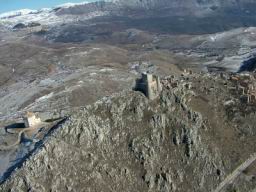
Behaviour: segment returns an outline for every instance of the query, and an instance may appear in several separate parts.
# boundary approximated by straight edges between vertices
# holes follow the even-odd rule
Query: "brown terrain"
[[[60,8],[49,13],[54,19],[50,21],[43,17],[37,22],[41,25],[34,27],[27,21],[28,17],[17,17],[0,19],[0,174],[1,183],[0,191],[80,191],[103,192],[114,191],[183,192],[190,191],[203,192],[218,191],[235,192],[239,191],[252,192],[256,191],[256,165],[254,160],[256,140],[256,129],[255,112],[256,108],[255,79],[256,60],[254,54],[256,43],[256,32],[253,9],[249,9],[249,0],[244,4],[244,8],[252,12],[239,16],[235,11],[226,16],[214,3],[224,7],[229,6],[231,1],[222,4],[218,1],[210,1],[209,8],[207,3],[194,7],[193,0],[186,9],[189,14],[198,8],[197,16],[185,15],[177,7],[177,15],[171,15],[172,6],[163,10],[144,0],[141,7],[135,9],[128,3],[121,1],[116,5],[109,3],[95,3],[67,8]],[[147,94],[136,90],[136,83],[143,73],[153,74],[161,79],[162,90],[158,89],[154,99],[146,98]],[[22,117],[29,111],[37,114],[44,123],[35,129],[25,128]],[[19,27],[18,23],[26,23],[27,27]],[[160,0],[159,4],[166,5],[166,0]],[[40,13],[31,16],[41,18]],[[101,16],[90,16],[96,12]],[[131,9],[122,9],[126,5]]]

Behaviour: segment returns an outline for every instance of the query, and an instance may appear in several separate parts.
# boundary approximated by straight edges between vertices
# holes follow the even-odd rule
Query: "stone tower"
[[[142,76],[142,78],[137,82],[136,89],[139,91],[143,92],[147,98],[148,97],[151,101],[152,100],[158,97],[160,92],[162,91],[162,86],[159,77],[151,74],[143,73]]]
[[[36,116],[36,114],[31,112],[27,112],[26,116],[23,117],[24,122],[25,126],[25,127],[29,128],[27,127],[32,127],[41,123],[41,119],[40,118]]]

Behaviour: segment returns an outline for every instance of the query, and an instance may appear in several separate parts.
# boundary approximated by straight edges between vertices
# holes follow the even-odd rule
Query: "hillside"
[[[16,190],[21,191],[125,191],[194,191],[198,192],[212,191],[232,172],[255,152],[255,118],[254,109],[251,105],[240,102],[235,94],[227,90],[225,86],[231,87],[234,82],[213,76],[193,74],[189,76],[164,79],[164,89],[157,100],[149,100],[139,92],[125,91],[103,99],[92,105],[77,110],[73,110],[70,117],[40,146],[36,154],[32,156],[24,163],[23,167],[16,171],[1,187],[2,191]],[[237,181],[225,186],[222,191],[236,190],[247,191],[254,189],[256,183],[253,174],[248,171],[252,168],[250,163],[250,168],[236,177]],[[172,87],[171,81],[184,81],[176,87]],[[244,112],[233,109],[244,107]],[[186,84],[191,84],[190,89]]]
[[[256,180],[255,146],[256,128],[255,116],[256,106],[256,10],[256,2],[249,0],[117,0],[90,3],[66,4],[52,8],[37,10],[19,10],[0,15],[0,184],[0,191],[26,191],[53,192],[57,191],[128,192],[138,191],[145,192],[209,192],[255,192]],[[163,85],[163,90],[157,93],[158,97],[151,100],[138,90],[138,83],[147,84],[140,79],[142,74],[157,76],[157,92]],[[42,121],[42,128],[25,126],[26,114],[33,114]]]

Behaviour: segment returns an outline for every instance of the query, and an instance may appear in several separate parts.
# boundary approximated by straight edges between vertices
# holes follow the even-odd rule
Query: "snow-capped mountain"
[[[11,28],[16,25],[20,23],[27,24],[33,22],[37,22],[43,25],[51,25],[59,23],[67,23],[72,22],[78,20],[85,20],[98,16],[106,15],[107,13],[96,9],[87,11],[81,12],[83,13],[78,16],[79,15],[71,13],[59,14],[58,13],[63,11],[64,10],[74,9],[76,7],[82,7],[82,10],[85,6],[85,10],[87,10],[86,8],[88,3],[87,1],[80,3],[68,3],[59,5],[52,8],[45,8],[38,10],[23,9],[21,10],[13,11],[0,14],[0,23],[9,28]]]
[[[81,5],[82,5],[90,3],[87,1],[83,1],[85,2],[77,3],[66,3],[55,6],[57,8],[68,8]]]
[[[12,27],[17,24],[19,23],[23,23],[26,24],[32,22],[39,22],[43,24],[46,24],[55,23],[59,21],[59,19],[52,11],[52,9],[42,9],[44,10],[30,11],[21,11],[23,10],[18,11],[5,13],[0,15],[0,22],[6,26],[8,27]]]
[[[26,9],[16,10],[7,12],[0,14],[0,19],[5,19],[14,17],[27,15],[32,14],[36,14],[42,12],[48,12],[54,10],[52,9],[61,8],[68,8],[76,6],[88,4],[90,2],[86,1],[83,1],[85,2],[77,3],[66,3],[58,5],[52,8],[43,8],[38,10]]]
[[[0,19],[2,19],[14,17],[26,15],[35,13],[39,12],[36,10],[26,9],[22,9],[20,10],[12,11],[0,14]]]
[[[247,22],[254,23],[254,17],[256,14],[256,2],[252,0],[235,1],[229,0],[224,1],[220,0],[167,0],[108,0],[104,1],[100,1],[91,3],[86,2],[78,3],[68,3],[50,8],[38,10],[21,10],[0,14],[0,23],[8,27],[12,27],[19,23],[23,23],[26,24],[32,22],[37,22],[43,25],[50,25],[58,23],[67,23],[86,20],[99,16],[104,16],[108,15],[115,16],[122,16],[135,18],[158,17],[162,17],[183,16],[191,18],[191,16],[200,18],[204,17],[221,16],[228,17],[237,21],[236,17],[239,15],[239,20],[243,20]]]

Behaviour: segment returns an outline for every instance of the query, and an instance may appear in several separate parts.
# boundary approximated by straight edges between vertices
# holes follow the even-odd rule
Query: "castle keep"
[[[143,92],[145,95],[147,97],[151,100],[155,99],[159,94],[162,90],[161,82],[159,77],[151,74],[143,73],[141,79],[137,81],[136,88],[136,90]]]

